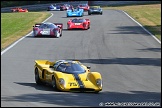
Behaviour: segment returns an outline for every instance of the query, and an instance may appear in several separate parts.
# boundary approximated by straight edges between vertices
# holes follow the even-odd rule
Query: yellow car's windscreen
[[[56,69],[56,71],[60,71],[61,72],[74,74],[77,73],[77,74],[86,72],[86,71],[80,64],[69,62],[65,63],[61,63]]]

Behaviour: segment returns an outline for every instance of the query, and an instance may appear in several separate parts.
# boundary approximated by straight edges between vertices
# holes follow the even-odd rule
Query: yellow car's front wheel
[[[35,68],[35,82],[38,84],[42,84],[41,79],[40,81],[38,69],[39,68]]]
[[[52,78],[52,85],[53,89],[57,90],[56,80],[54,76]]]

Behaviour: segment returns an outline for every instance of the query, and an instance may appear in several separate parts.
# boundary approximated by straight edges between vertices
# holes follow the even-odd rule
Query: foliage
[[[63,1],[1,1],[1,8],[8,7],[20,6],[29,5],[42,4],[55,3],[63,2]],[[64,1],[64,3],[65,2],[67,1]]]

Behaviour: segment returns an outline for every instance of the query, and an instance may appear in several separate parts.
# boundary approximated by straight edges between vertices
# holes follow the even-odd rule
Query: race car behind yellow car
[[[34,71],[35,76],[35,80],[37,84],[48,84],[52,86],[55,90],[64,91],[72,91],[89,92],[93,92],[97,93],[101,91],[102,91],[102,77],[100,73],[98,72],[91,72],[90,70],[90,66],[86,66],[84,65],[80,62],[76,60],[57,60],[52,62],[47,60],[35,60]]]

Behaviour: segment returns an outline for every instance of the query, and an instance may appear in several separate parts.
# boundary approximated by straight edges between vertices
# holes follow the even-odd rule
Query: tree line
[[[29,0],[29,1],[1,1],[1,8],[4,8],[4,7],[24,6],[24,5],[48,4],[48,3],[60,3],[60,2],[68,2],[68,1],[31,1]],[[69,2],[70,2],[70,1]]]

